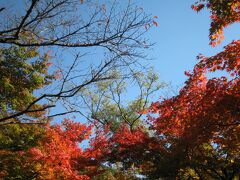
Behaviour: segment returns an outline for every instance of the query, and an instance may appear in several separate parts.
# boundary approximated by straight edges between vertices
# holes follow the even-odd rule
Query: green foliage
[[[114,71],[109,73],[117,79],[115,79],[102,82],[99,82],[91,88],[87,88],[81,91],[82,97],[87,107],[90,112],[91,116],[90,118],[95,120],[99,122],[103,125],[110,125],[111,130],[113,131],[117,130],[122,123],[126,123],[131,129],[135,129],[137,127],[142,124],[141,118],[142,114],[146,114],[147,109],[149,105],[149,99],[152,94],[164,86],[164,84],[158,82],[158,77],[156,73],[155,74],[151,68],[146,74],[139,72],[133,74],[133,78],[121,78],[121,72]],[[136,92],[134,94],[135,98],[128,98],[126,93],[128,90]]]
[[[10,113],[14,111],[21,111],[25,109],[31,102],[35,100],[34,91],[46,85],[48,85],[53,78],[53,76],[48,75],[48,65],[49,57],[47,54],[41,55],[36,48],[20,47],[12,46],[8,48],[0,48],[0,84],[0,110],[1,112],[0,117],[3,117]]]
[[[37,141],[41,138],[44,130],[41,128],[35,125],[19,124],[11,124],[7,125],[4,125],[0,126],[0,150],[19,151],[23,150],[27,150],[28,148],[33,147],[37,145]]]
[[[44,137],[44,128],[36,125],[20,124],[10,124],[8,125],[4,125],[0,126],[0,178],[4,177],[5,180],[18,179],[34,179],[35,175],[37,174],[36,169],[32,166],[33,162],[29,162],[26,155],[24,157],[24,153],[31,148],[37,146],[39,141]]]

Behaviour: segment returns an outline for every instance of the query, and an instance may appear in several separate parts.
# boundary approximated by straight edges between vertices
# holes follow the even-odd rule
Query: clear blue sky
[[[153,28],[148,34],[149,38],[152,42],[157,42],[150,54],[154,58],[153,65],[159,74],[160,75],[160,79],[178,86],[183,84],[186,79],[184,72],[186,70],[191,70],[196,62],[196,56],[200,53],[207,56],[210,56],[222,51],[223,47],[234,39],[238,39],[240,34],[240,25],[236,24],[232,25],[225,30],[225,39],[220,46],[213,48],[209,45],[209,41],[208,37],[210,24],[209,11],[207,10],[197,13],[191,9],[191,5],[197,0],[136,0],[135,2],[145,10],[145,12],[158,16],[158,22],[159,26],[157,28]]]

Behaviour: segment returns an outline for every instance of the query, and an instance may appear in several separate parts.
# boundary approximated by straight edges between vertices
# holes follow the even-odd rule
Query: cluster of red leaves
[[[213,46],[220,44],[224,37],[223,34],[223,29],[229,25],[235,22],[239,22],[240,20],[240,1],[238,0],[220,0],[222,1],[216,0],[199,0],[199,1],[194,4],[196,5],[192,5],[192,9],[193,9],[198,12],[199,11],[205,7],[211,10],[211,20],[212,20],[209,37],[211,41],[210,44]]]
[[[42,141],[41,141],[39,146],[32,148],[27,152],[29,157],[30,157],[29,161],[34,162],[35,166],[39,166],[39,172],[41,179],[62,179],[60,178],[69,179],[83,180],[90,179],[90,177],[87,173],[88,170],[94,170],[90,167],[99,165],[95,161],[93,162],[89,156],[90,155],[81,149],[80,144],[83,140],[88,139],[91,134],[92,127],[84,125],[78,122],[74,122],[70,120],[66,119],[62,123],[62,125],[57,125],[46,127],[46,138]],[[82,170],[84,173],[80,174]]]
[[[89,147],[86,151],[86,153],[85,153],[87,157],[93,158],[99,161],[102,161],[106,158],[104,157],[110,153],[110,152],[109,148],[111,144],[111,141],[109,141],[109,137],[108,135],[109,131],[109,127],[106,125],[107,126],[103,128],[105,129],[96,129],[95,133],[95,137],[91,139],[89,143]]]
[[[121,150],[127,149],[130,146],[132,146],[136,144],[141,144],[145,142],[145,140],[146,134],[139,128],[135,130],[131,131],[130,130],[126,125],[122,125],[114,135],[112,138],[113,141],[118,143],[121,147]]]
[[[142,172],[149,172],[152,167],[151,159],[154,158],[155,152],[161,151],[165,152],[164,145],[165,142],[160,142],[154,137],[150,136],[148,131],[146,127],[140,126],[135,129],[130,129],[127,124],[122,124],[117,131],[113,133],[111,137],[108,138],[108,153],[104,155],[106,161],[113,163],[121,162],[123,166],[122,168],[127,171],[131,171],[135,168]]]
[[[186,73],[189,78],[184,87],[180,90],[179,95],[163,101],[154,103],[152,105],[152,113],[159,113],[159,118],[152,118],[154,129],[156,129],[159,134],[169,135],[177,137],[185,136],[189,141],[190,139],[196,143],[200,140],[206,141],[213,136],[218,131],[232,125],[239,126],[240,112],[239,106],[240,104],[240,81],[239,77],[240,73],[240,46],[239,41],[235,41],[225,47],[224,51],[212,57],[208,58],[199,55],[200,62],[194,67],[193,73]],[[217,70],[226,70],[232,77],[226,77],[207,79],[206,74],[208,72],[214,72]]]

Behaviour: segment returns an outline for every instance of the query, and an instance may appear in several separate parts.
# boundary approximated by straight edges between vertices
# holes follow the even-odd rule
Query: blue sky
[[[191,70],[196,62],[196,56],[200,53],[207,56],[213,55],[223,50],[223,47],[233,40],[238,38],[240,34],[240,25],[236,24],[232,25],[225,30],[225,39],[222,44],[214,48],[210,46],[208,37],[210,24],[209,11],[205,10],[197,13],[191,9],[191,5],[197,0],[186,0],[182,1],[178,0],[139,0],[135,2],[144,9],[148,13],[158,16],[158,22],[159,26],[157,28],[153,28],[148,34],[149,40],[156,43],[149,55],[155,59],[152,64],[159,75],[161,80],[169,82],[174,86],[182,86],[186,78],[184,74],[184,70]]]
[[[176,95],[169,92],[172,88],[175,91],[183,86],[185,81],[188,78],[184,75],[184,71],[192,70],[194,65],[197,63],[196,56],[200,53],[207,56],[215,55],[218,52],[222,51],[224,46],[233,40],[238,38],[240,34],[239,29],[240,29],[240,25],[233,25],[226,29],[225,34],[225,39],[222,44],[214,48],[209,45],[209,37],[208,39],[210,24],[210,14],[208,10],[204,10],[199,13],[197,13],[191,9],[191,5],[196,1],[194,0],[132,0],[137,6],[142,7],[147,14],[151,14],[158,17],[157,21],[159,25],[158,27],[152,27],[146,35],[149,39],[150,42],[156,43],[149,52],[147,49],[146,51],[153,60],[148,62],[149,65],[154,67],[154,70],[159,74],[159,80],[167,83],[171,83],[172,87],[168,89],[158,92],[151,96],[150,103],[158,100],[160,95],[165,97],[170,95]],[[126,94],[122,97],[126,103],[133,99],[138,95],[139,95],[135,88],[131,86]],[[87,61],[93,60],[101,54],[98,50],[94,49],[89,57],[87,55]],[[67,54],[63,55],[63,59],[69,59]],[[57,111],[61,111],[61,106],[55,109]],[[102,4],[101,0],[98,2]],[[62,120],[62,117],[58,118]],[[82,118],[78,118],[82,120]]]

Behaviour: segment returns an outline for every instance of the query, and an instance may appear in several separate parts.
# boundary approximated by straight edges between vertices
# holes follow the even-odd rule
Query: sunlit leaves
[[[211,12],[211,18],[212,24],[211,22],[210,32],[209,36],[211,45],[214,46],[221,43],[221,42],[224,38],[223,33],[223,29],[229,25],[230,25],[235,22],[239,22],[240,20],[240,2],[237,0],[220,0],[222,1],[216,0],[201,0],[197,2],[191,7],[197,12],[201,10],[205,7],[209,9]]]

